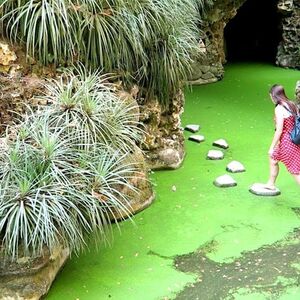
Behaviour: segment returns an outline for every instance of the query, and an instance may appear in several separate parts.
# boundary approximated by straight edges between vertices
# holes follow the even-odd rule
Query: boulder
[[[272,189],[265,188],[265,185],[261,183],[254,183],[249,189],[250,192],[256,195],[263,196],[276,196],[281,194],[280,190],[278,188]]]
[[[221,176],[220,176],[216,178],[214,182],[213,182],[215,186],[220,187],[233,187],[237,185],[237,183],[230,175],[226,174]]]
[[[229,146],[226,140],[224,139],[219,139],[215,141],[214,141],[212,145],[220,148],[227,149],[229,148]]]
[[[112,220],[123,220],[143,210],[152,204],[155,198],[155,194],[148,176],[148,172],[149,170],[146,163],[142,152],[139,147],[135,147],[135,151],[127,156],[128,162],[134,164],[136,168],[135,173],[130,177],[129,182],[134,188],[134,190],[126,186],[124,186],[119,190],[121,194],[125,195],[125,198],[120,197],[119,200],[122,204],[122,209],[118,209],[116,210],[112,208],[113,215]]]
[[[22,300],[38,300],[45,296],[57,274],[69,257],[70,253],[69,249],[58,246],[56,250],[51,253],[45,248],[43,257],[20,257],[17,261],[13,262],[8,261],[5,257],[0,255],[0,300],[11,300],[15,299]]]
[[[224,158],[224,153],[220,150],[209,150],[208,154],[207,155],[207,159],[214,160],[220,160]]]
[[[193,133],[195,133],[199,131],[200,127],[199,125],[195,124],[188,124],[190,125],[186,125],[186,127],[184,129]]]
[[[244,172],[245,170],[245,168],[243,164],[237,161],[232,161],[227,165],[226,169],[227,171],[233,173]]]
[[[182,158],[179,152],[175,149],[171,148],[166,148],[168,149],[163,149],[158,152],[158,161],[161,161],[171,169],[178,169],[182,162]]]
[[[190,136],[189,136],[188,140],[189,140],[199,143],[204,141],[205,139],[206,138],[202,135],[192,135]]]
[[[151,169],[177,169],[182,163],[185,155],[184,144],[184,135],[182,130],[180,117],[183,111],[184,95],[181,90],[175,95],[174,95],[170,101],[170,105],[165,106],[160,103],[156,97],[153,98],[146,101],[141,97],[136,98],[140,108],[140,121],[143,123],[144,137],[140,142],[140,146],[145,155],[147,165]],[[169,154],[171,151],[168,149],[172,149],[174,155],[174,159],[171,159]]]

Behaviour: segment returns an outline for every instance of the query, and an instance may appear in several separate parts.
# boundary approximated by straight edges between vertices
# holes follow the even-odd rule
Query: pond
[[[283,194],[275,197],[259,197],[249,193],[249,186],[255,182],[265,182],[268,177],[268,149],[274,130],[273,107],[268,94],[269,88],[276,83],[284,85],[288,96],[292,99],[296,81],[300,79],[299,71],[282,69],[271,65],[243,63],[226,66],[225,79],[215,84],[195,87],[186,90],[186,101],[182,124],[201,124],[200,134],[205,135],[205,141],[199,144],[186,140],[186,158],[182,167],[174,171],[156,171],[151,176],[156,194],[156,200],[150,207],[134,217],[135,226],[128,220],[120,224],[121,234],[115,225],[114,238],[110,246],[91,249],[79,257],[73,256],[58,276],[46,299],[55,300],[141,299],[145,300],[168,299],[271,299],[300,299],[300,289],[297,284],[300,261],[299,249],[300,205],[299,188],[282,164],[277,184]],[[246,172],[232,175],[237,182],[237,187],[218,189],[212,184],[215,178],[226,173],[226,165],[234,159],[245,164]],[[214,149],[211,142],[221,137],[230,143],[223,160],[213,161],[206,159],[207,150]],[[191,133],[185,132],[186,139]]]

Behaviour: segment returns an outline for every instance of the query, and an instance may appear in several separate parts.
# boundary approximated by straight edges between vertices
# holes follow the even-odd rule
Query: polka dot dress
[[[291,174],[300,174],[300,146],[293,143],[290,138],[290,133],[294,126],[294,116],[290,116],[284,119],[283,130],[282,134],[280,138],[280,142],[276,146],[272,155],[272,158],[283,163]]]

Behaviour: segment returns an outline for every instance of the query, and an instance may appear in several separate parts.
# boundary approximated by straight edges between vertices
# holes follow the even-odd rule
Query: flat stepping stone
[[[214,141],[212,145],[218,147],[225,149],[228,149],[229,147],[229,146],[226,140],[224,139],[219,139],[215,141]]]
[[[209,150],[208,154],[207,155],[207,159],[214,160],[220,160],[224,158],[224,153],[220,150]]]
[[[276,196],[281,194],[280,190],[277,188],[273,190],[272,189],[268,189],[264,187],[264,184],[260,183],[255,183],[250,187],[249,191],[254,194],[256,195],[263,196]]]
[[[189,136],[188,140],[189,140],[199,143],[204,141],[205,139],[203,135],[193,135]]]
[[[184,129],[193,133],[195,133],[199,131],[200,127],[199,125],[195,124],[188,124],[190,125],[186,125],[186,127]]]
[[[243,164],[237,161],[232,161],[227,165],[226,170],[232,173],[244,172],[245,170],[245,168]]]
[[[213,182],[215,186],[220,187],[233,187],[237,185],[237,183],[230,175],[226,174],[221,176],[220,176],[216,178],[214,182]]]

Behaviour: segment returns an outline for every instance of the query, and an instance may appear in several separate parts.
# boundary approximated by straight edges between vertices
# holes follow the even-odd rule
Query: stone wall
[[[226,62],[224,41],[224,29],[226,25],[236,14],[238,8],[247,0],[215,0],[213,6],[207,11],[207,15],[201,26],[201,40],[199,43],[200,51],[201,55],[194,64],[192,73],[190,79],[190,84],[203,84],[215,82],[223,78],[224,70],[223,66]]]
[[[277,60],[278,65],[283,67],[300,68],[300,0],[280,0],[278,4],[278,8],[282,16],[282,40],[279,45],[278,49]]]
[[[143,124],[143,128],[145,132],[144,140],[142,141],[141,146],[145,154],[146,161],[150,169],[177,169],[181,164],[185,155],[184,148],[184,142],[183,131],[181,127],[181,121],[180,117],[183,111],[184,99],[184,95],[181,89],[172,100],[169,107],[165,108],[161,105],[157,99],[152,99],[148,101],[142,102],[140,98],[140,120]]]

